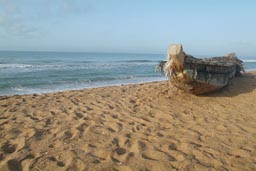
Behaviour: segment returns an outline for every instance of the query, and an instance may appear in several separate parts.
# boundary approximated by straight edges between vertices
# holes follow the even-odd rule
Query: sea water
[[[155,72],[155,65],[161,60],[166,59],[165,55],[157,54],[122,54],[100,53],[81,53],[59,52],[2,52],[0,54],[0,95],[28,94],[37,93],[44,93],[68,90],[114,85],[119,85],[124,84],[165,80],[166,78],[161,76],[161,74]]]
[[[0,95],[28,94],[39,93],[45,93],[61,91],[104,86],[146,82],[165,80],[167,79],[160,74],[155,72],[155,66],[162,60],[166,59],[166,54],[146,54],[102,53],[82,53],[60,52],[32,52],[0,51]],[[246,70],[256,70],[256,58],[243,58]]]

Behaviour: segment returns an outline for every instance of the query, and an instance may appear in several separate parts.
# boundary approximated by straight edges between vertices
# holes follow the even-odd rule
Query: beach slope
[[[38,95],[0,96],[0,170],[21,171],[31,170],[36,171],[55,171],[64,170],[68,171],[85,170],[112,170],[127,171],[152,170],[156,171],[177,170],[256,170],[256,72],[234,79],[230,85],[222,90],[208,95],[198,96],[185,93],[173,87],[167,82],[159,82],[97,88]]]

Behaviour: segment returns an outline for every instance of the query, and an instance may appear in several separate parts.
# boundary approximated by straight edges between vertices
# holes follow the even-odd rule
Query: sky
[[[134,53],[166,53],[169,45],[173,43],[179,43],[183,44],[183,49],[188,53],[194,55],[222,55],[229,52],[236,52],[238,56],[256,56],[256,0],[138,0],[41,0],[0,0],[0,50],[45,51],[99,52],[115,52],[119,53],[123,52]]]

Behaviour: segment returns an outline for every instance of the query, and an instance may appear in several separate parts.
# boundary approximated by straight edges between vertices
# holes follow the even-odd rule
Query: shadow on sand
[[[247,73],[239,77],[235,77],[230,83],[229,85],[215,92],[214,92],[207,94],[201,96],[204,97],[202,96],[215,97],[231,97],[236,96],[242,94],[251,92],[256,89],[256,72],[253,73],[255,74],[251,73]]]

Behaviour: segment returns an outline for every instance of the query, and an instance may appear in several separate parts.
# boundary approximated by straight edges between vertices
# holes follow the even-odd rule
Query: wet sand
[[[5,97],[0,97],[0,170],[23,171],[29,170],[36,171],[59,171],[94,170],[143,171],[152,170],[156,171],[175,170],[228,170],[232,171],[239,170],[256,170],[256,71],[233,80],[230,86],[209,95],[197,96],[185,93],[177,89],[166,82],[159,82],[98,88],[38,95],[25,95]]]

